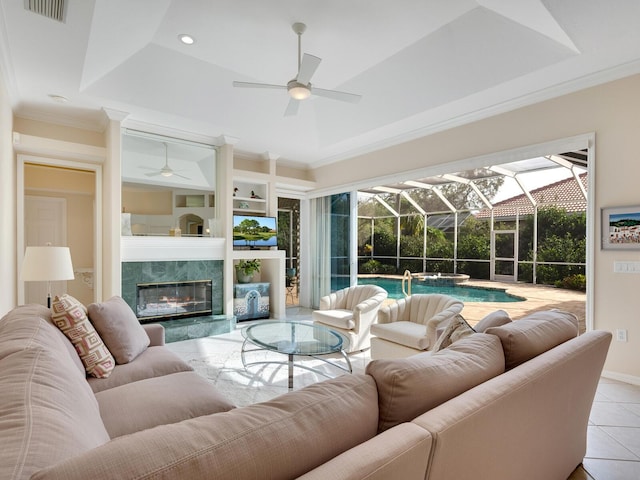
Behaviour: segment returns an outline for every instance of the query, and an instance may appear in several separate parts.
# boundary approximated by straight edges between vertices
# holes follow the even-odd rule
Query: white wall
[[[317,169],[314,174],[320,188],[349,184],[363,179],[391,175],[398,172],[439,165],[517,148],[595,132],[595,190],[588,193],[595,197],[595,238],[594,290],[594,328],[613,331],[620,328],[628,330],[628,343],[613,341],[604,369],[618,378],[640,384],[640,301],[637,296],[640,289],[640,275],[613,274],[613,261],[618,260],[640,261],[640,251],[604,251],[600,249],[600,209],[606,207],[640,205],[640,162],[636,140],[640,131],[640,75],[630,77],[561,97],[385,149]]]
[[[15,201],[16,195],[16,170],[12,146],[12,137],[13,123],[12,112],[6,88],[0,75],[0,169],[1,173],[0,180],[0,317],[16,305],[17,299],[16,239],[16,205]]]

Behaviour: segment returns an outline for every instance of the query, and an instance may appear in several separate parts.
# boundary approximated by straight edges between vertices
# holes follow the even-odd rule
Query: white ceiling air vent
[[[60,22],[64,22],[65,4],[65,0],[25,0],[25,9],[32,12],[39,14]]]

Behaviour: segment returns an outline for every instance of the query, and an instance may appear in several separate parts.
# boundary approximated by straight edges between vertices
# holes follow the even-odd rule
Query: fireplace
[[[160,319],[172,319],[196,316],[212,315],[212,280],[197,280],[195,281],[165,282],[157,283],[140,283],[136,285],[136,314],[141,322]]]

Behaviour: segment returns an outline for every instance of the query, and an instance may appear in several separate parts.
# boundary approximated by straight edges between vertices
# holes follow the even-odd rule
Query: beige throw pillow
[[[147,349],[150,343],[150,339],[134,313],[127,303],[120,296],[115,296],[102,303],[93,303],[88,306],[88,313],[90,320],[112,354],[115,358],[117,364],[126,364],[134,359]]]
[[[499,340],[492,335],[480,334],[473,334],[436,353],[428,352],[418,354],[407,358],[391,360],[374,360],[367,365],[366,372],[374,378],[378,389],[379,417],[379,432],[386,430],[398,424],[409,421],[467,390],[504,372],[504,354]]]
[[[571,313],[555,310],[550,311],[537,312],[499,327],[493,327],[486,330],[487,334],[498,336],[502,343],[505,355],[506,369],[507,371],[554,347],[578,335],[577,321]]]
[[[67,337],[72,342],[82,361],[86,371],[91,375],[98,378],[105,378],[109,376],[115,367],[114,359],[86,315],[86,310],[83,304],[70,295],[65,294],[60,297],[56,296],[52,303],[52,321]]]
[[[434,353],[448,347],[455,342],[460,339],[475,333],[475,331],[460,314],[456,314],[451,320],[443,332],[438,338],[432,350]]]

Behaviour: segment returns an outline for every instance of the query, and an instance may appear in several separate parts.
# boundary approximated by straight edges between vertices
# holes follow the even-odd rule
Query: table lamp
[[[69,247],[56,247],[48,245],[49,246],[27,246],[23,260],[21,273],[23,281],[47,281],[47,307],[51,309],[51,281],[69,280],[74,279],[74,274]]]

